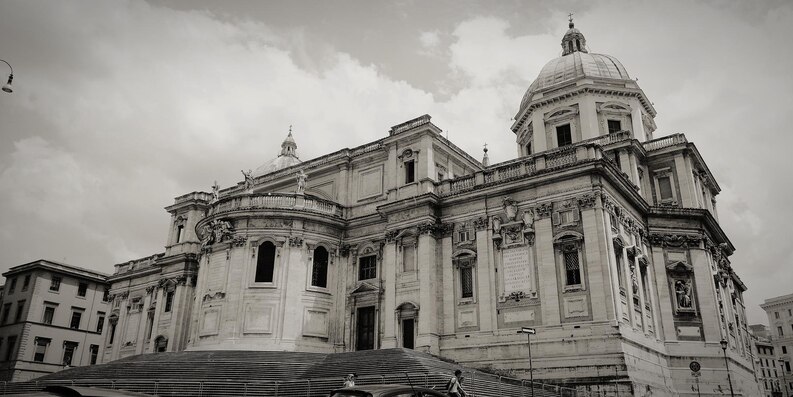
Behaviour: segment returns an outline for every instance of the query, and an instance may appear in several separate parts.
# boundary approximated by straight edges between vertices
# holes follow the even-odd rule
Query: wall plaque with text
[[[530,296],[534,290],[534,286],[531,268],[531,257],[528,247],[524,246],[520,247],[508,248],[502,250],[502,267],[501,271],[503,279],[504,295],[508,295],[513,292],[523,292]]]

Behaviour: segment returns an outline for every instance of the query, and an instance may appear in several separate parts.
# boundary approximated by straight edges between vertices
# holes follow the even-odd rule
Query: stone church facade
[[[473,366],[488,366],[528,378],[528,347],[519,327],[535,327],[531,348],[534,379],[594,390],[660,396],[695,395],[689,363],[697,360],[703,368],[698,382],[702,396],[728,392],[724,358],[726,354],[736,395],[750,395],[756,388],[742,295],[746,288],[727,259],[735,249],[719,224],[715,198],[721,189],[694,145],[682,133],[654,138],[656,112],[648,98],[615,57],[588,52],[584,36],[571,24],[562,41],[563,55],[549,62],[526,92],[512,126],[519,157],[493,166],[477,160],[444,138],[428,114],[395,126],[381,140],[301,162],[291,130],[277,158],[244,175],[244,181],[234,186],[181,195],[166,209],[172,218],[165,252],[117,265],[111,281],[112,308],[105,331],[104,361],[158,351],[230,349],[334,352],[399,347],[422,350]]]

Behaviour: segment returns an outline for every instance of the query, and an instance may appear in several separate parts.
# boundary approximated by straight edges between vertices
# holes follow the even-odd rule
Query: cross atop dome
[[[583,34],[579,30],[574,27],[573,13],[568,14],[569,20],[569,30],[565,34],[562,40],[563,56],[571,54],[575,52],[580,52],[587,53],[586,44],[586,40]]]

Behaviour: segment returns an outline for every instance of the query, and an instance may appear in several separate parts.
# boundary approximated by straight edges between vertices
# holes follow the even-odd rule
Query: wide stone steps
[[[73,368],[40,378],[33,382],[5,384],[2,393],[38,390],[49,384],[64,384],[104,387],[165,396],[299,396],[316,397],[327,396],[331,390],[341,387],[345,375],[354,372],[358,374],[358,384],[397,383],[442,389],[456,368],[463,370],[466,379],[463,384],[470,396],[494,397],[509,396],[527,397],[532,395],[528,383],[501,377],[448,362],[431,355],[407,349],[384,349],[330,354],[312,353],[234,351],[194,351],[138,355],[99,365]],[[535,385],[534,396],[576,396],[573,390],[561,391],[553,387]]]

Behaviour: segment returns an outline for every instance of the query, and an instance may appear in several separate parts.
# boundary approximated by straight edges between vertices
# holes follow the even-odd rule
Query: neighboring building
[[[760,306],[767,313],[771,339],[777,358],[782,360],[782,367],[784,382],[788,392],[793,396],[793,373],[791,373],[791,369],[793,358],[793,294],[781,296],[767,299]]]
[[[277,158],[246,174],[244,182],[224,189],[185,194],[166,209],[171,217],[165,252],[118,265],[110,279],[113,302],[105,337],[105,361],[156,351],[230,349],[329,352],[405,347],[437,354],[470,366],[486,366],[528,377],[526,337],[515,332],[525,325],[538,331],[532,336],[533,376],[539,380],[612,394],[666,396],[695,395],[689,364],[693,359],[703,364],[698,384],[704,393],[729,393],[723,353],[727,356],[735,395],[752,395],[758,393],[743,300],[745,287],[727,259],[735,250],[718,221],[715,198],[720,188],[695,146],[680,133],[654,139],[656,111],[643,91],[614,56],[588,53],[585,38],[572,24],[562,40],[563,56],[549,61],[523,97],[512,129],[519,158],[488,167],[448,141],[426,115],[395,126],[381,140],[301,162],[291,130]],[[723,338],[729,346],[724,353],[719,344]]]
[[[754,347],[755,359],[754,357],[756,376],[763,396],[770,397],[782,396],[784,381],[781,375],[780,366],[775,355],[773,345],[768,337],[768,327],[762,324],[757,324],[749,326]]]
[[[23,381],[57,371],[69,366],[91,365],[97,363],[103,350],[102,335],[106,317],[109,312],[107,275],[68,265],[45,260],[40,260],[13,267],[3,274],[7,287],[0,306],[0,381]]]

